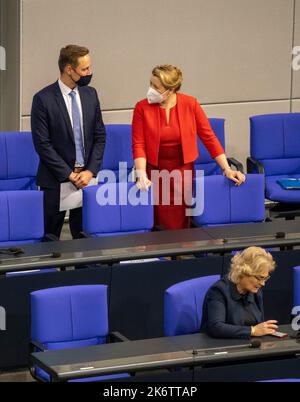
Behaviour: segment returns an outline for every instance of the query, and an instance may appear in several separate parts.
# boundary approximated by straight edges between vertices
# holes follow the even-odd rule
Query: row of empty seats
[[[32,190],[36,189],[35,179],[39,159],[33,145],[31,132],[9,132],[7,133],[0,133],[0,151],[1,155],[0,166],[0,191],[15,190]],[[103,160],[102,170],[108,170],[115,173],[117,181],[127,182],[134,165],[132,153],[132,145],[131,124],[106,125],[106,142]],[[212,159],[200,140],[198,140],[199,156],[195,163],[195,168],[204,170],[206,175],[216,174],[220,174],[221,172],[217,164]],[[223,147],[225,148],[224,119],[215,119],[211,118],[210,123]],[[126,163],[126,167],[119,166],[120,163]]]
[[[243,186],[237,187],[231,182],[220,175],[204,177],[204,196],[201,185],[199,198],[204,201],[202,214],[192,218],[197,226],[261,222],[265,219],[264,196],[264,175],[247,175],[247,181]],[[143,195],[147,197],[147,205],[131,205],[128,196],[135,183],[123,183],[116,186],[112,184],[102,184],[108,192],[116,195],[114,205],[98,205],[97,191],[101,191],[101,185],[86,187],[83,192],[83,231],[90,236],[102,236],[141,233],[152,230],[154,225],[153,208],[151,201],[151,191]],[[1,191],[0,196],[0,247],[6,247],[19,244],[26,244],[40,242],[44,238],[43,211],[43,193],[39,191]],[[127,197],[127,202],[119,203],[120,193]]]
[[[286,114],[277,114],[256,116],[250,117],[250,156],[247,161],[248,173],[260,173],[265,175],[266,181],[265,194],[269,200],[287,203],[300,203],[300,192],[284,190],[277,182],[278,179],[287,178],[300,178],[300,144],[299,137],[300,113],[288,113]],[[21,133],[0,133],[0,190],[29,190],[36,189],[35,180],[38,162],[38,157],[33,147],[31,133],[25,132]],[[115,172],[117,181],[128,181],[128,177],[133,168],[131,132],[131,125],[126,124],[106,125],[107,137],[102,169]],[[214,175],[222,173],[217,165],[198,138],[199,157],[195,162],[195,170],[204,170],[205,175]],[[224,119],[209,118],[209,121],[221,144],[225,149]],[[126,167],[119,168],[119,162],[126,162]],[[242,165],[237,162],[236,166],[241,170]]]

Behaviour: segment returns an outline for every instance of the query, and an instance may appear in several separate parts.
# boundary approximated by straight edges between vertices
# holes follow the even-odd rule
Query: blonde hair
[[[152,75],[160,79],[160,80],[162,84],[166,89],[167,90],[173,90],[174,92],[178,92],[181,87],[183,79],[181,70],[178,68],[172,65],[157,65],[152,71]]]
[[[238,253],[232,258],[230,271],[228,277],[233,283],[238,284],[242,276],[246,276],[259,275],[263,269],[267,269],[269,273],[274,271],[276,265],[271,254],[262,248],[258,247],[249,247],[243,251]]]

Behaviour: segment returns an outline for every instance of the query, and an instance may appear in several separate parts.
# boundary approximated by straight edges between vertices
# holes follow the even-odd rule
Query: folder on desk
[[[283,189],[290,190],[300,190],[300,179],[296,178],[289,178],[285,179],[281,179],[276,181],[280,184]]]

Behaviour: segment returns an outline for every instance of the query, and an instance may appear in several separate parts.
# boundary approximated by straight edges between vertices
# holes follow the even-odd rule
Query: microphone
[[[8,248],[4,248],[0,249],[0,254],[15,255],[23,254],[24,252],[24,250],[20,248],[14,247],[10,247]]]
[[[20,259],[24,260],[22,259],[34,259],[39,258],[37,259],[48,258],[59,258],[61,257],[61,253],[59,252],[52,252],[52,253],[40,255],[26,256],[25,256]]]
[[[256,349],[260,347],[262,342],[258,339],[253,339],[249,344],[241,345],[227,346],[215,348],[203,349],[193,350],[192,353],[194,355],[202,354],[204,352],[207,354],[209,352],[214,355],[220,355],[227,354],[231,351],[237,349]]]
[[[250,348],[259,348],[261,345],[261,341],[258,339],[254,339],[254,341],[253,339],[249,345]]]

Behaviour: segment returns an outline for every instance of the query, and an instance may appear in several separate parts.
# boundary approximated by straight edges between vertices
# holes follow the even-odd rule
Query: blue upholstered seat
[[[0,191],[0,250],[3,248],[13,247],[21,245],[38,243],[42,241],[44,237],[44,225],[43,202],[43,193],[39,191],[27,191],[22,190],[18,191]],[[53,268],[41,270],[32,270],[7,273],[6,276],[27,275],[32,275],[40,273],[53,272],[57,270]]]
[[[112,182],[97,186],[91,186],[84,189],[83,194],[83,229],[85,233],[94,236],[106,236],[128,234],[149,232],[153,226],[153,207],[151,204],[151,189],[147,193],[143,192],[142,196],[146,199],[148,205],[131,205],[130,198],[131,191],[135,192],[136,187],[134,183],[119,183],[116,185]],[[111,205],[99,205],[99,199],[101,195],[108,197],[111,194]]]
[[[285,379],[274,379],[270,380],[258,381],[259,382],[270,383],[268,382],[272,383],[275,382],[282,383],[299,382],[300,382],[300,378],[296,379],[298,378],[287,378]]]
[[[46,350],[68,349],[85,347],[98,345],[107,343],[109,333],[108,324],[108,316],[107,285],[83,285],[81,286],[70,286],[53,288],[36,291],[31,293],[31,340],[43,345]],[[46,381],[50,381],[50,377],[41,369],[37,368],[33,368],[33,375],[38,379]],[[107,376],[103,377],[94,377],[88,380],[95,381],[116,378],[114,376]],[[117,376],[120,378],[128,375],[126,374]],[[88,381],[86,379],[78,381]]]
[[[124,182],[128,181],[128,176],[133,168],[132,141],[131,124],[111,124],[106,126],[106,141],[104,153],[103,158],[103,163],[102,170],[110,170],[115,173],[116,181],[120,181]],[[126,168],[122,166],[119,172],[119,162],[126,163]]]
[[[300,306],[300,266],[296,266],[298,267],[294,267],[294,273],[293,277],[294,283],[294,306]],[[299,312],[300,314],[300,311]]]
[[[14,246],[20,244],[28,244],[40,242],[44,235],[43,201],[43,193],[38,191],[0,191],[0,247]]]
[[[200,331],[202,318],[202,309],[206,293],[211,286],[220,279],[220,275],[215,275],[211,276],[196,278],[178,283],[170,287],[165,291],[164,302],[164,330],[165,336],[172,336],[196,333]]]
[[[300,178],[300,113],[284,113],[282,114],[277,114],[261,115],[250,117],[251,159],[248,159],[248,172],[257,172],[257,162],[261,164],[261,172],[264,172],[266,179],[266,186],[265,190],[267,198],[273,201],[285,203],[300,203],[300,191],[292,190],[287,190],[281,187],[277,180],[285,178]]]
[[[203,170],[205,175],[217,175],[222,174],[222,171],[217,163],[211,157],[209,153],[206,148],[197,136],[198,151],[199,155],[194,164],[196,170]],[[224,150],[225,148],[225,138],[224,127],[225,119],[217,118],[209,118],[209,121],[212,128]]]
[[[19,190],[37,190],[35,179],[38,167],[38,163],[39,159],[33,145],[32,136],[30,132],[0,132],[0,191]]]
[[[199,188],[200,193],[195,194],[199,203],[201,199],[203,203],[203,213],[193,218],[194,222],[197,226],[233,224],[257,222],[262,222],[265,218],[264,193],[264,175],[251,174],[246,176],[246,182],[238,187],[231,181],[220,175],[204,177],[204,194],[201,185]]]

